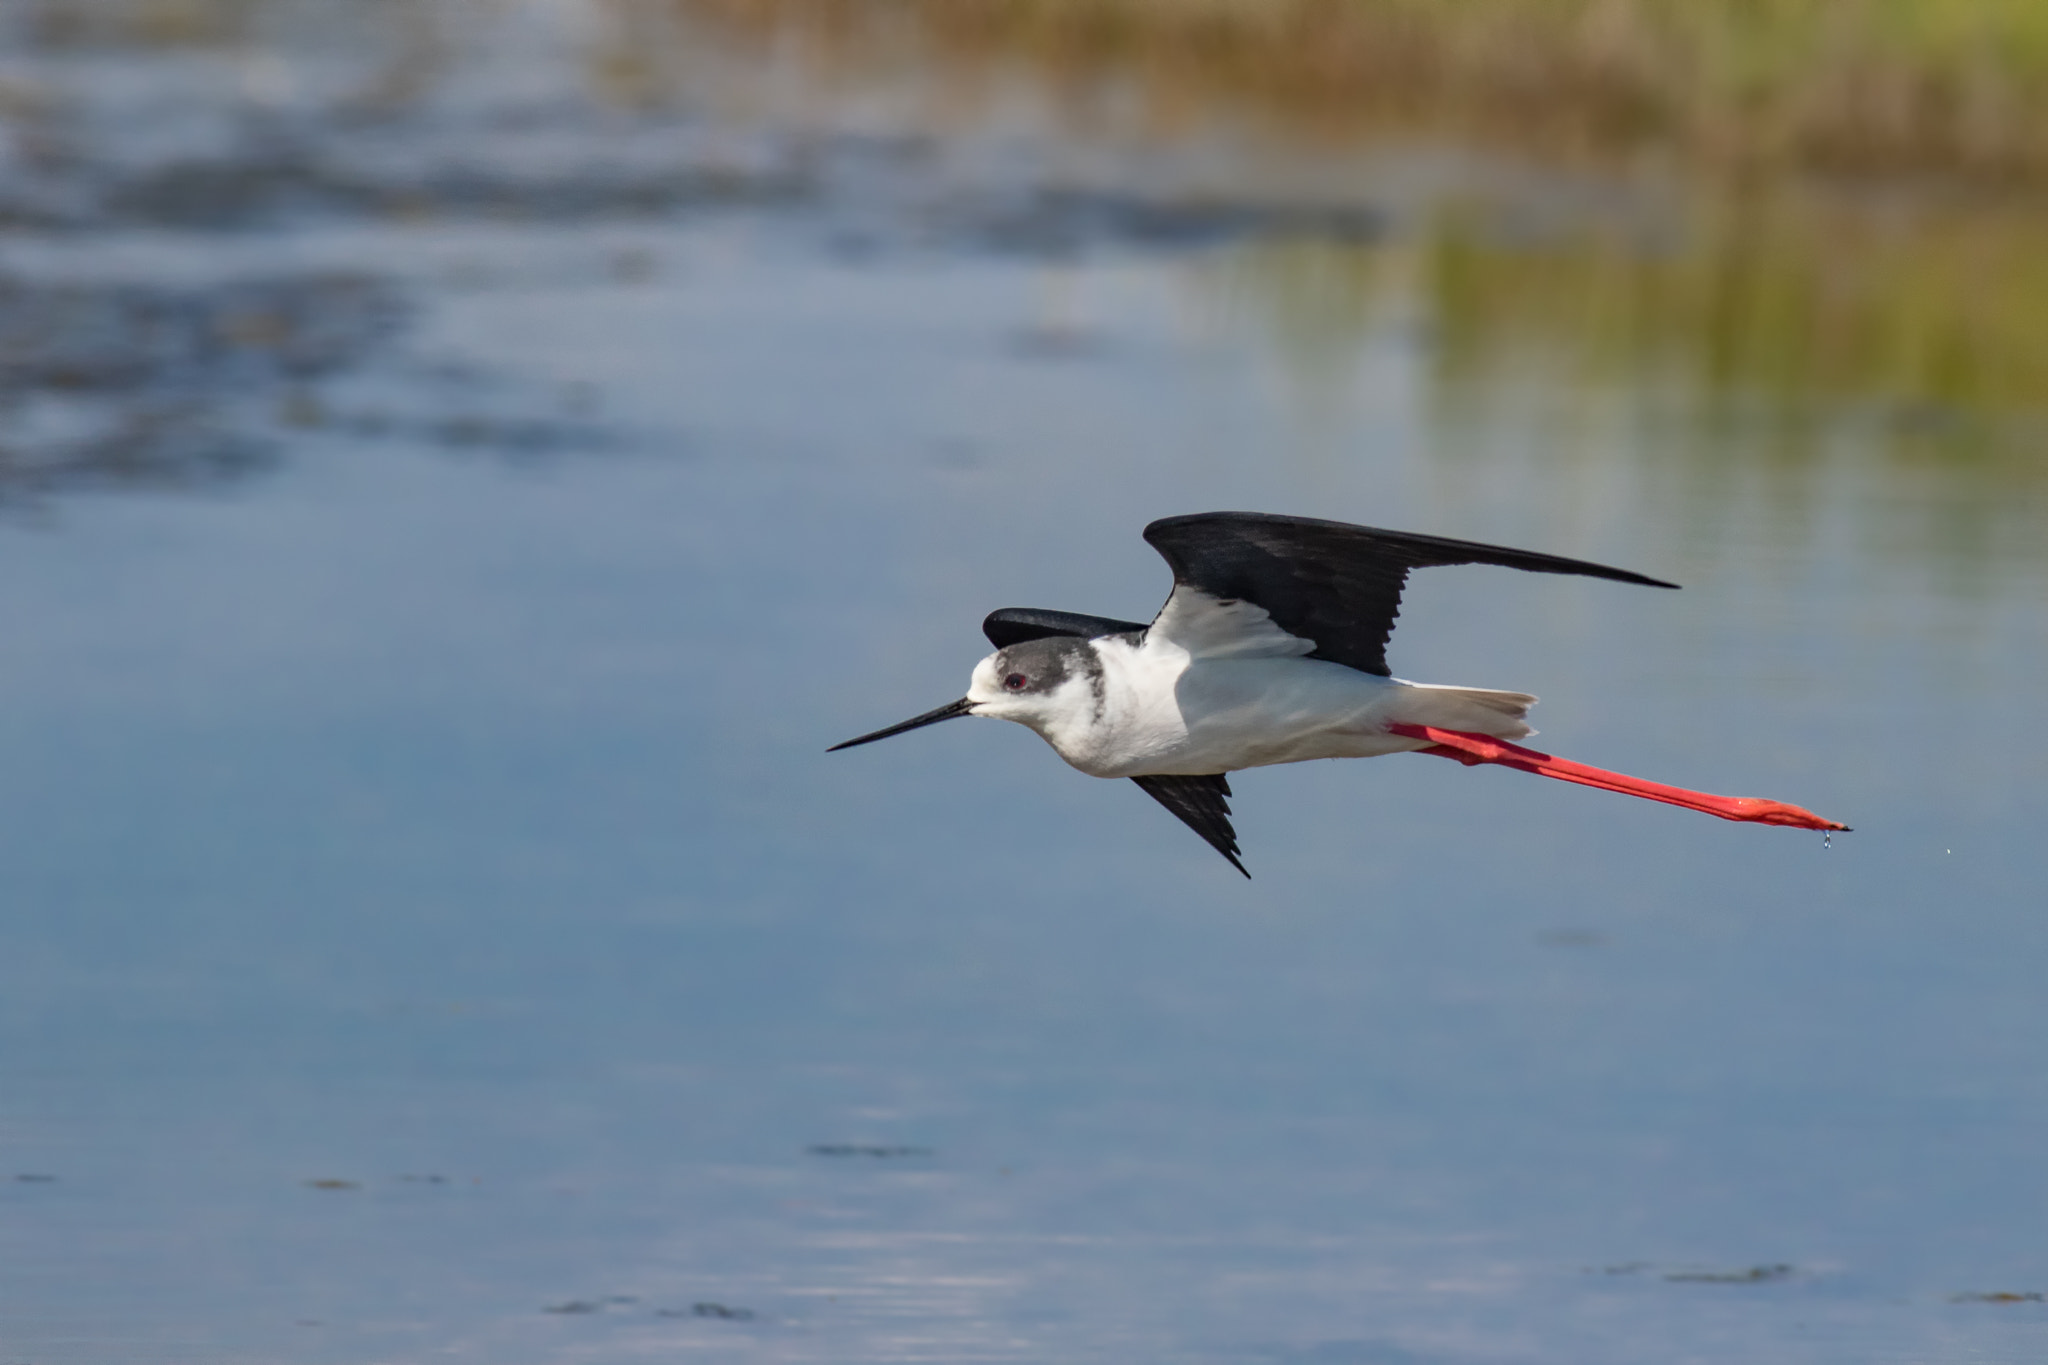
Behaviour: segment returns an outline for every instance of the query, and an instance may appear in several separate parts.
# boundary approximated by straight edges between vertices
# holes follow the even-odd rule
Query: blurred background
[[[0,0],[0,1360],[12,1365],[174,1361],[1149,1361],[1468,1365],[2036,1362],[2048,1327],[2048,913],[2043,912],[2048,584],[2048,6],[2013,0]],[[1016,726],[949,726],[826,759],[825,746],[959,696],[990,608],[1023,604],[1146,619],[1169,581],[1138,531],[1155,516],[1224,508],[1303,513],[1534,548],[1678,580],[1680,594],[1468,567],[1418,576],[1391,657],[1403,677],[1539,692],[1544,749],[1660,781],[1797,802],[1857,827],[1832,840],[1408,757],[1258,770],[1234,783],[1251,883],[1127,784],[1084,781]]]

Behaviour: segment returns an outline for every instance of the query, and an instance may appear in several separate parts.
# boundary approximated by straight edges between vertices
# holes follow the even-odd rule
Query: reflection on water
[[[1788,194],[1750,200],[1708,201],[1649,226],[1578,221],[1532,227],[1515,223],[1515,211],[1447,213],[1428,231],[1418,286],[1428,297],[1444,382],[1468,383],[1506,367],[1546,366],[1554,383],[1570,388],[1665,380],[1688,385],[1709,405],[1740,403],[1792,419],[1836,404],[1882,404],[1909,418],[2040,416],[2048,383],[2048,351],[2029,340],[2048,299],[2048,269],[2033,248],[2044,220],[2006,205],[1865,214],[1848,205]],[[1247,262],[1242,290],[1248,301],[1263,287],[1274,296],[1274,323],[1310,345],[1344,344],[1346,313],[1357,335],[1375,326],[1386,268],[1370,254],[1310,247]]]
[[[0,180],[3,215],[21,228],[234,230],[336,221],[620,221],[778,204],[822,218],[848,251],[924,237],[1057,257],[1105,246],[1239,249],[1192,264],[1197,307],[1219,325],[1265,334],[1303,396],[1338,385],[1358,347],[1391,328],[1425,348],[1439,430],[1459,450],[1472,423],[1592,422],[1654,429],[1659,462],[1758,466],[1785,496],[1845,455],[1905,463],[1940,478],[1947,533],[1909,540],[2031,554],[2017,524],[2037,513],[2048,358],[2048,270],[2036,249],[2048,212],[2036,199],[1803,191],[1764,180],[1718,196],[1584,176],[1550,179],[1479,163],[1445,175],[1332,144],[1308,151],[1261,133],[1110,134],[1093,159],[1060,151],[1060,136],[989,95],[877,105],[863,96],[902,76],[858,43],[827,56],[756,44],[750,24],[704,26],[690,5],[374,7],[341,14],[282,4],[108,0],[83,6],[27,6],[12,16],[15,35],[57,61],[14,67],[7,120],[18,153]],[[148,410],[71,445],[157,470],[177,455],[123,453],[147,444],[231,469],[262,443],[249,433],[193,444],[191,418]],[[20,357],[40,305],[14,286],[0,343]],[[5,466],[20,473],[100,458],[13,454]],[[823,64],[843,102],[804,89]],[[184,66],[141,54],[198,53]],[[920,68],[908,88],[945,75]]]
[[[1341,382],[1350,357],[1394,331],[1423,347],[1439,448],[1471,450],[1489,429],[1543,427],[1554,457],[1580,467],[1595,449],[1676,472],[1691,466],[1702,497],[1751,484],[1769,498],[1814,503],[1845,465],[1886,464],[1929,485],[1917,508],[1921,524],[1893,548],[1942,557],[2020,556],[2038,562],[2048,545],[2036,531],[2048,509],[2048,360],[2034,333],[2048,312],[2048,274],[2035,247],[2042,219],[2013,211],[1903,213],[1887,221],[1834,204],[1789,198],[1701,208],[1656,232],[1575,222],[1529,231],[1471,212],[1446,212],[1419,241],[1388,248],[1307,241],[1257,246],[1207,262],[1195,276],[1222,315],[1263,325],[1307,394]],[[1728,518],[1755,514],[1738,504],[1723,507]]]
[[[0,278],[0,501],[30,499],[79,488],[182,487],[228,479],[266,465],[277,444],[263,418],[301,386],[344,368],[384,341],[395,326],[397,303],[390,291],[359,275],[316,275],[297,277],[241,277],[207,287],[85,280],[65,285]]]
[[[2043,1318],[2041,780],[2048,757],[2030,716],[2043,670],[2038,267],[2017,205],[1863,206],[1772,191],[1731,205],[1482,159],[1376,158],[1261,140],[1073,143],[969,101],[949,124],[784,100],[770,72],[648,26],[625,62],[616,10],[554,1],[351,6],[127,0],[11,8],[0,58],[0,498],[119,487],[33,525],[0,519],[0,1349],[40,1365],[145,1360],[1000,1360],[1629,1365],[1685,1347],[1703,1363],[2032,1362]],[[1501,774],[1390,760],[1259,771],[1236,783],[1250,884],[1125,785],[1084,781],[1010,727],[962,725],[826,758],[824,745],[955,694],[988,608],[1016,602],[1139,617],[1165,588],[1138,528],[1160,514],[1232,505],[1320,513],[1584,555],[1685,581],[1683,594],[1474,570],[1417,575],[1395,653],[1415,677],[1536,690],[1557,752],[1687,785],[1800,800],[1859,826],[1833,846]]]
[[[2048,21],[2030,0],[1894,0],[1884,5],[1725,0],[1468,0],[1449,6],[1393,0],[1271,0],[1259,5],[1171,0],[611,0],[642,38],[656,32],[653,15],[711,25],[725,40],[800,58],[806,83],[830,85],[838,98],[891,81],[943,106],[986,102],[988,86],[1033,87],[1081,130],[1140,119],[1158,133],[1266,122],[1294,141],[1344,141],[1376,134],[1454,134],[1584,156],[1673,151],[1707,164],[2039,175],[2048,161],[2040,102],[2048,69]],[[659,43],[635,65],[660,70]]]

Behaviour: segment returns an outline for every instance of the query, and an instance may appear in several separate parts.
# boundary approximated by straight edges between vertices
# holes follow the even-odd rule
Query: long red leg
[[[1467,765],[1497,764],[1544,776],[1684,807],[1725,819],[1844,832],[1850,828],[1793,805],[1764,799],[1724,797],[1652,782],[1563,759],[1480,734],[1415,725],[1393,724],[1387,730],[1406,737],[1430,741],[1433,746],[1417,752],[1455,759]]]

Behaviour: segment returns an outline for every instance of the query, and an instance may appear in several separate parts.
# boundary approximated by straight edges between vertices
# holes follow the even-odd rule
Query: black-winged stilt
[[[1174,588],[1151,624],[1039,609],[999,609],[985,619],[982,630],[997,650],[976,665],[966,697],[909,720],[832,747],[835,752],[962,715],[1014,720],[1038,732],[1072,767],[1101,778],[1129,777],[1245,873],[1229,814],[1227,772],[1315,759],[1421,752],[1473,764],[1490,763],[1686,807],[1728,819],[1842,832],[1849,827],[1781,802],[1698,793],[1581,765],[1511,743],[1532,733],[1524,717],[1537,698],[1517,692],[1412,683],[1392,677],[1384,658],[1407,575],[1414,568],[1476,563],[1668,588],[1678,586],[1624,570],[1538,553],[1323,520],[1255,513],[1223,512],[1158,519],[1143,533],[1174,571]]]

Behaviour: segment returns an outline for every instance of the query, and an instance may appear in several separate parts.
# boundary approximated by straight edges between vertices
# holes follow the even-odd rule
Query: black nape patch
[[[1101,688],[1102,665],[1099,657],[1086,640],[1069,637],[1049,637],[1015,644],[997,652],[996,670],[999,680],[1022,674],[1027,683],[1014,690],[1021,694],[1051,694],[1071,678],[1086,677],[1099,695]]]

